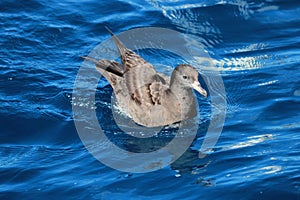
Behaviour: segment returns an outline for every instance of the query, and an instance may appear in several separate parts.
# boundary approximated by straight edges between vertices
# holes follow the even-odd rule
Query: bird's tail
[[[122,77],[124,73],[122,70],[122,68],[121,64],[115,61],[105,59],[99,60],[96,59],[88,56],[82,56],[80,57],[95,64],[96,66],[96,68],[102,75],[104,70],[111,73],[117,76]]]

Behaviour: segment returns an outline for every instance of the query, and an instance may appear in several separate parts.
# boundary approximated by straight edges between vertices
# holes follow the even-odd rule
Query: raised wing
[[[133,51],[125,47],[121,41],[116,37],[112,31],[107,28],[111,35],[114,41],[119,52],[124,71],[124,80],[128,90],[130,96],[135,102],[139,104],[148,103],[152,102],[148,89],[149,85],[157,81],[156,78],[157,74],[153,66]],[[159,82],[163,82],[162,80]]]

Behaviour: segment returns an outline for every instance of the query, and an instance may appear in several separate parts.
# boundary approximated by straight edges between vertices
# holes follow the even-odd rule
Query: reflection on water
[[[269,14],[279,9],[279,2],[278,5],[272,1],[258,2],[241,0],[229,1],[224,0],[210,1],[191,1],[187,2],[183,0],[175,1],[171,0],[167,1],[153,0],[147,0],[150,4],[161,10],[164,15],[183,32],[192,34],[197,36],[197,40],[205,47],[214,58],[214,63],[221,71],[240,70],[245,70],[256,69],[266,67],[266,63],[279,64],[288,58],[283,55],[278,53],[274,54],[266,53],[266,50],[270,51],[274,51],[278,48],[277,44],[278,38],[271,38],[267,44],[263,39],[269,39],[265,34],[257,43],[257,39],[261,30],[267,29],[276,31],[276,26],[272,27],[266,27],[264,23],[275,23],[270,20]],[[227,7],[233,13],[231,25],[227,26],[226,18],[229,14],[223,12],[223,7]],[[238,42],[236,47],[228,48],[222,44],[233,41]],[[260,22],[259,26],[250,26],[259,18]],[[218,47],[223,53],[216,54],[216,51],[211,49]],[[239,40],[240,36],[249,37],[245,40]],[[217,19],[215,12],[218,12],[218,19],[224,16],[224,20]],[[227,34],[235,35],[236,37],[227,38]],[[282,18],[277,20],[284,20],[284,16]],[[237,44],[232,42],[232,45]]]
[[[222,40],[219,29],[215,26],[210,18],[204,13],[200,11],[201,8],[205,8],[207,5],[204,3],[195,2],[187,3],[183,1],[155,1],[149,0],[148,2],[152,5],[161,10],[163,14],[175,24],[178,28],[184,32],[192,33],[198,35],[202,35],[198,38],[206,47],[211,47],[215,45],[220,43]]]
[[[252,136],[248,137],[249,140],[237,143],[238,144],[235,144],[223,147],[222,149],[225,150],[237,149],[247,147],[256,145],[256,144],[264,142],[265,140],[269,140],[273,138],[273,135],[271,134],[263,134],[265,135]]]

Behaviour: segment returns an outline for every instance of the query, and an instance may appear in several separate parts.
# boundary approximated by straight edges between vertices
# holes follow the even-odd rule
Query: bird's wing
[[[110,29],[106,27],[106,28],[111,35],[116,46],[118,50],[124,69],[125,72],[134,68],[137,66],[147,63],[145,60],[133,51],[130,49],[126,48],[124,44],[118,39]],[[154,69],[154,68],[151,64],[146,66],[144,67],[146,68],[150,68]]]
[[[130,103],[128,106],[131,117],[138,123],[145,126],[152,127],[168,124],[171,124],[175,122],[180,121],[181,117],[181,106],[179,101],[175,94],[173,94],[171,90],[169,90],[167,85],[166,85],[156,81],[146,86],[142,87],[140,91],[142,91],[144,96],[141,97],[137,96],[133,99],[137,102],[134,104]]]
[[[130,97],[136,102],[140,104],[147,102],[147,103],[151,103],[151,97],[149,96],[148,89],[149,85],[157,81],[157,76],[161,77],[156,72],[152,64],[149,63],[133,51],[125,47],[121,41],[116,37],[112,31],[107,28],[111,35],[119,52],[124,71],[124,81],[127,87]],[[163,82],[163,78],[161,78],[159,82]]]

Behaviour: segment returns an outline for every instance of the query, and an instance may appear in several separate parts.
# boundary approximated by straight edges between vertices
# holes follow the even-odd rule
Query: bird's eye
[[[183,78],[183,79],[187,79],[188,77],[184,75]]]

